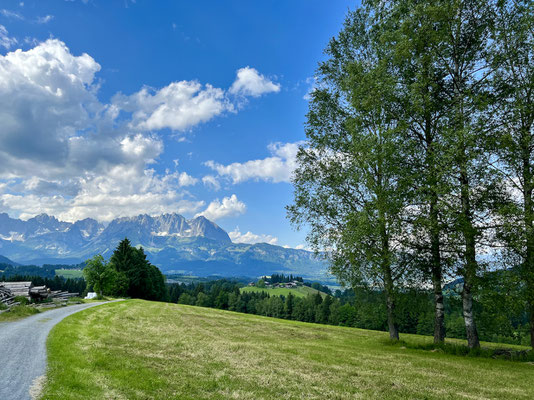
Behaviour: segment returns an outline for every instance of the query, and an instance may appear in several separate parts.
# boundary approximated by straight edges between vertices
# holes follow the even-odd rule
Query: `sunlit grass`
[[[83,278],[83,271],[78,269],[56,269],[55,272],[56,276],[60,276],[65,278],[66,279],[70,278],[73,279],[79,278]]]
[[[299,286],[296,288],[261,288],[253,286],[248,286],[240,289],[241,292],[264,292],[272,296],[278,296],[282,295],[287,297],[291,293],[297,297],[305,297],[309,294],[315,294],[319,291],[311,287],[303,286]],[[321,291],[322,296],[324,297],[327,295]]]
[[[22,305],[16,305],[18,306],[13,306],[10,310],[0,313],[0,322],[8,321],[12,321],[20,319],[39,313],[39,311],[33,307]]]
[[[432,338],[414,335],[402,335],[406,344],[387,345],[387,333],[348,328],[303,323],[197,307],[133,300],[103,305],[82,311],[67,318],[53,329],[48,342],[49,365],[48,380],[44,390],[43,399],[326,399],[534,399],[534,366],[530,364],[483,358],[474,358],[416,349],[408,347],[430,342]]]

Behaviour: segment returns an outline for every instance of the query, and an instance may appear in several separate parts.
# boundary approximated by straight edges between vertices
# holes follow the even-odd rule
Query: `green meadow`
[[[78,269],[56,269],[55,272],[56,276],[60,276],[66,278],[66,279],[71,278],[71,279],[78,278],[82,278],[83,276],[83,271]]]
[[[534,365],[529,363],[446,354],[439,351],[417,350],[411,347],[431,342],[431,337],[402,334],[402,342],[390,345],[387,332],[304,323],[198,307],[137,300],[130,300],[103,305],[82,311],[65,319],[53,329],[48,340],[49,367],[42,399],[377,399],[534,399]]]
[[[297,297],[305,297],[309,294],[315,294],[319,292],[319,291],[313,288],[305,286],[299,286],[296,288],[261,288],[253,286],[247,286],[239,290],[242,292],[264,292],[272,296],[278,296],[282,295],[287,297],[291,293]],[[321,294],[323,297],[327,295],[321,291]]]

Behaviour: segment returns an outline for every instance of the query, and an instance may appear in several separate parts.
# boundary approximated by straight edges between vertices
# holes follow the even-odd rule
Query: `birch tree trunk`
[[[460,176],[461,192],[462,214],[463,219],[462,224],[465,249],[464,261],[465,265],[463,269],[464,284],[462,294],[462,302],[466,333],[469,348],[476,348],[480,347],[479,339],[473,311],[473,298],[472,291],[478,267],[476,259],[476,241],[475,237],[476,233],[473,225],[469,191],[470,190],[469,181],[466,173],[462,171]]]
[[[530,162],[530,135],[529,130],[523,130],[521,145],[522,147],[522,170],[524,190],[523,204],[524,206],[524,219],[526,242],[525,255],[523,268],[523,274],[526,285],[527,293],[527,302],[529,310],[530,334],[530,339],[531,345],[534,349],[534,226],[533,228],[534,213],[532,197],[534,189],[531,163]]]
[[[431,252],[431,266],[432,282],[434,294],[434,343],[439,344],[445,341],[444,300],[442,289],[442,273],[440,241],[440,231],[437,206],[438,200],[438,196],[436,192],[436,187],[437,183],[434,178],[432,183],[430,205],[430,230]]]
[[[399,340],[399,333],[395,315],[395,306],[394,289],[392,276],[390,267],[386,265],[385,270],[385,280],[386,300],[387,306],[388,326],[389,334],[391,340]]]

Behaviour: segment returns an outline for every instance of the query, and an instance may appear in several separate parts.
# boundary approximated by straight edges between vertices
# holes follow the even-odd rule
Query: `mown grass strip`
[[[444,353],[410,348],[401,344],[391,346],[385,345],[387,333],[311,324],[190,306],[131,300],[101,306],[83,311],[65,319],[53,329],[48,341],[49,369],[43,399],[319,399],[534,399],[533,375],[534,365],[484,358],[461,357]],[[403,335],[406,345],[413,346],[429,344],[431,338],[413,335]]]

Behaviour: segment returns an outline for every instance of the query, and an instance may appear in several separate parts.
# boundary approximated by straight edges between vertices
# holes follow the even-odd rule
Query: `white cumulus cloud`
[[[201,123],[209,120],[225,111],[232,109],[232,105],[226,100],[223,90],[209,85],[203,86],[199,83],[194,81],[181,81],[172,83],[162,89],[156,90],[146,87],[131,96],[126,96],[121,94],[114,96],[113,103],[127,112],[132,112],[132,119],[131,124],[135,129],[146,130],[156,130],[167,128],[178,131],[183,131]]]
[[[302,142],[294,143],[272,143],[267,147],[273,156],[262,159],[247,161],[243,163],[236,162],[228,165],[219,164],[213,161],[209,161],[204,163],[209,167],[215,171],[221,176],[230,178],[234,184],[240,183],[250,180],[259,180],[277,183],[280,182],[290,182],[294,171],[296,167],[296,157],[298,149]]]
[[[228,91],[194,81],[174,82],[158,90],[145,87],[130,96],[118,93],[108,105],[98,99],[100,64],[87,53],[74,55],[63,41],[49,38],[28,50],[17,49],[0,55],[0,190],[0,208],[16,216],[26,217],[45,212],[69,221],[91,217],[106,221],[121,216],[170,212],[197,214],[203,209],[202,214],[212,220],[242,214],[247,208],[235,195],[212,201],[206,208],[206,203],[194,197],[187,189],[200,181],[184,171],[157,172],[153,164],[158,163],[164,150],[164,142],[158,131],[165,128],[177,131],[184,131],[235,108],[228,96]],[[239,73],[235,90],[244,95],[256,96],[259,92],[276,91],[255,69],[255,76],[265,81],[263,90],[245,83],[254,81]],[[0,45],[8,49],[17,43],[0,24]],[[202,178],[202,183],[216,190],[220,188],[219,176],[209,175]],[[275,148],[276,157],[284,157],[282,148]]]
[[[255,234],[249,231],[245,233],[241,233],[239,227],[236,227],[235,231],[229,232],[229,236],[234,243],[244,243],[248,244],[263,243],[267,243],[272,245],[276,245],[278,241],[278,238],[271,235],[263,234]]]
[[[246,206],[243,202],[239,201],[236,195],[233,194],[229,197],[224,197],[220,202],[218,198],[211,202],[205,210],[195,215],[195,217],[199,216],[203,216],[210,220],[215,221],[222,218],[229,217],[234,217],[246,213]]]
[[[179,186],[183,187],[187,186],[191,186],[195,185],[198,181],[198,179],[193,177],[185,172],[183,172],[178,175],[178,180]]]
[[[5,193],[0,195],[0,208],[7,209],[24,218],[45,212],[66,221],[73,221],[89,217],[96,218],[103,221],[108,221],[119,216],[131,216],[145,213],[153,215],[166,212],[193,213],[198,211],[206,203],[192,199],[186,193],[171,189],[179,186],[180,175],[177,173],[161,176],[157,174],[152,170],[141,170],[134,166],[121,166],[114,166],[106,175],[90,175],[85,179],[79,179],[79,191],[72,196],[56,194],[57,189],[48,194],[36,193],[17,194]],[[39,182],[28,182],[28,185],[39,184]]]
[[[0,57],[0,123],[2,127],[0,131],[0,156],[3,161],[0,165],[0,177],[4,174],[17,175],[26,171],[40,173],[44,170],[55,167],[65,169],[69,159],[71,139],[78,136],[78,132],[89,128],[93,116],[104,108],[98,101],[95,95],[93,84],[95,73],[100,70],[100,65],[88,55],[73,56],[65,44],[57,40],[50,39],[27,51],[17,50]]]
[[[170,212],[195,213],[205,206],[205,202],[197,200],[181,188],[197,184],[197,179],[184,172],[158,174],[148,166],[156,162],[164,149],[163,141],[157,136],[149,133],[134,133],[115,121],[119,111],[114,105],[102,104],[97,97],[98,85],[95,77],[101,66],[88,54],[73,55],[65,44],[58,40],[50,39],[27,51],[17,50],[0,56],[0,157],[2,161],[0,165],[0,208],[18,216],[29,216],[44,212],[69,220],[91,217],[106,220],[121,216]]]
[[[248,66],[237,70],[237,77],[230,88],[229,93],[236,95],[258,97],[266,93],[279,92],[280,90],[280,85],[273,82],[261,74],[255,69]]]
[[[211,189],[216,191],[220,190],[221,186],[218,180],[215,176],[211,175],[207,175],[202,178],[202,180],[203,184]]]

